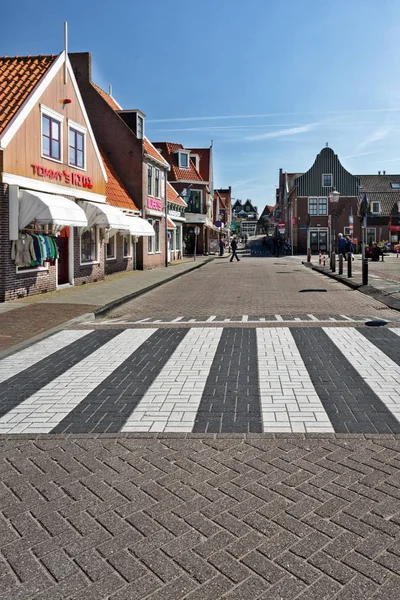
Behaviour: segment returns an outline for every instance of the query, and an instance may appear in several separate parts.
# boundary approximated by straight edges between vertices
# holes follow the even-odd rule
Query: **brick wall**
[[[134,246],[133,241],[131,247],[131,252],[132,256],[127,258],[123,256],[123,236],[117,233],[115,237],[116,243],[116,258],[108,260],[106,258],[105,267],[105,273],[110,274],[115,272],[126,271],[132,271],[134,267],[134,262],[133,258]]]
[[[6,184],[0,184],[0,300],[2,302],[21,297],[29,296],[55,290],[57,285],[56,276],[56,266],[50,266],[48,271],[44,272],[22,273],[17,274],[15,265],[11,258],[11,243],[9,239],[9,210],[8,187]]]
[[[88,264],[80,265],[80,242],[79,229],[74,228],[74,284],[77,285],[89,283],[92,283],[103,280],[105,274],[104,259],[105,245],[103,240],[100,240],[99,249],[99,264]]]

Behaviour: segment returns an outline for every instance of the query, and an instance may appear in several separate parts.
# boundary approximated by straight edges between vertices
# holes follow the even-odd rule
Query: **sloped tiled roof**
[[[146,137],[144,137],[144,149],[146,153],[158,161],[162,163],[166,166],[167,166],[168,168],[169,164],[164,158],[156,149]]]
[[[370,203],[378,200],[381,204],[381,212],[382,216],[389,216],[393,209],[394,205],[400,201],[400,190],[391,188],[391,183],[396,183],[400,184],[400,175],[379,175],[357,175],[360,179],[361,192],[366,192]]]
[[[36,86],[56,59],[58,57],[54,55],[45,56],[39,55],[40,56],[6,57],[0,57],[0,133],[6,128],[22,106]]]
[[[121,107],[116,101],[113,97],[108,94],[97,85],[93,82],[91,82],[91,84],[105,101],[106,101],[113,110],[117,111],[121,110]]]
[[[187,204],[179,195],[178,197],[178,193],[168,181],[167,182],[167,200],[170,202],[181,206],[186,208]]]
[[[176,226],[170,218],[170,217],[167,216],[167,225],[168,229],[175,229],[176,227]]]
[[[185,149],[181,144],[166,142],[153,142],[153,145],[158,149],[160,149],[162,155],[169,163],[171,167],[171,170],[169,174],[170,181],[178,181],[182,180],[187,181],[194,181],[203,182],[201,175],[195,167],[192,161],[189,160],[189,169],[184,169],[180,168],[178,162],[178,154],[174,153],[180,150],[185,150],[191,153],[191,149]]]
[[[138,209],[129,195],[127,191],[115,170],[109,161],[105,153],[101,150],[101,155],[106,171],[108,180],[106,184],[106,199],[109,204],[123,209],[127,209],[135,211],[138,211]]]

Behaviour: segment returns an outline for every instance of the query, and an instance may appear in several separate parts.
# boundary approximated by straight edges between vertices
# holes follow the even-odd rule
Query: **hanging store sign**
[[[147,200],[147,204],[148,208],[159,211],[163,210],[162,209],[162,202],[163,201],[152,198],[149,197]]]
[[[38,176],[52,180],[56,182],[62,182],[66,184],[70,184],[89,189],[93,188],[93,178],[79,173],[71,172],[65,170],[61,171],[50,169],[41,165],[35,164],[30,164],[33,170],[33,174]]]
[[[182,217],[182,213],[179,211],[168,209],[168,215],[172,217],[173,219],[173,217],[177,218],[181,218]]]

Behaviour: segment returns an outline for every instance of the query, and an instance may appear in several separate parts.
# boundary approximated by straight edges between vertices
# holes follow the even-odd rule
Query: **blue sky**
[[[106,90],[112,83],[114,96],[124,108],[139,108],[146,113],[146,134],[153,141],[172,141],[195,147],[214,145],[216,187],[232,185],[234,198],[252,198],[259,207],[273,203],[279,168],[291,171],[307,171],[326,142],[335,150],[345,167],[353,173],[400,172],[400,79],[397,74],[400,57],[400,2],[396,0],[245,0],[204,0],[200,2],[153,0],[146,2],[91,0],[71,0],[67,3],[44,0],[39,3],[21,0],[3,6],[0,55],[59,53],[63,47],[63,20],[69,21],[69,51],[90,51],[93,59],[93,79]]]

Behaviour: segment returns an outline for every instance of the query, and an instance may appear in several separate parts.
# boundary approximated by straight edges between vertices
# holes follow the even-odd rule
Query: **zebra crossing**
[[[139,319],[127,319],[126,316],[122,317],[110,317],[109,321],[123,325],[134,324],[138,325],[151,324],[157,325],[166,324],[207,324],[211,323],[224,325],[228,323],[266,323],[264,324],[288,323],[364,323],[369,320],[373,320],[378,317],[368,316],[363,317],[348,315],[337,315],[319,314],[317,315],[311,314],[288,314],[282,315],[278,314],[260,315],[241,315],[228,317],[219,315],[199,316],[200,317],[181,316],[160,318],[150,317]],[[400,318],[393,317],[389,319],[384,319],[390,322],[399,322]]]
[[[145,327],[136,329],[78,330],[62,331],[0,361],[0,434],[102,433],[135,432],[259,433],[263,432],[308,433],[312,432],[361,433],[400,433],[400,329],[371,329],[353,326],[343,327],[287,327],[280,325],[275,327],[235,327],[211,326],[184,328]]]

